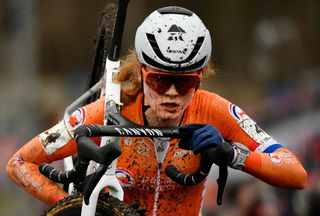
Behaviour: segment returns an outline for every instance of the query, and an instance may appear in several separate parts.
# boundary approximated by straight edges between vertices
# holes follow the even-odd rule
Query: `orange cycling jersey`
[[[192,151],[179,149],[177,139],[134,137],[121,137],[120,142],[122,153],[118,160],[116,174],[124,190],[124,201],[128,203],[138,203],[142,208],[146,208],[146,215],[200,215],[205,188],[205,181],[195,186],[184,186],[176,184],[164,172],[167,165],[172,164],[184,172],[192,172],[197,169],[200,159],[200,155],[194,155]],[[202,90],[198,90],[185,112],[181,125],[192,123],[210,124],[217,128],[225,140],[231,143],[236,142],[242,143],[251,150],[245,162],[244,171],[272,185],[283,187],[301,189],[305,187],[307,179],[306,172],[295,155],[275,141],[272,137],[265,132],[245,113],[238,107],[216,94]],[[56,184],[47,179],[39,173],[38,168],[39,164],[45,162],[49,163],[53,161],[62,159],[77,152],[76,146],[72,136],[74,129],[81,124],[103,124],[104,100],[100,99],[95,102],[77,110],[69,117],[30,141],[13,156],[8,163],[7,170],[10,177],[25,190],[40,199],[49,204],[56,202],[68,195]],[[144,95],[140,93],[134,102],[124,107],[120,113],[137,124],[144,124],[142,109]],[[98,139],[94,140],[99,143]]]

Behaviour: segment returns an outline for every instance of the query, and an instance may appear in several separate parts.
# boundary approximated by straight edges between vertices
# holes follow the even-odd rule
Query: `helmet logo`
[[[185,33],[186,33],[183,29],[175,24],[173,24],[169,29],[168,31],[169,35],[167,40],[170,41],[184,41],[183,37],[181,36]],[[173,53],[186,54],[187,50],[187,48],[180,50],[171,49],[170,46],[166,49],[167,53]]]
[[[186,33],[182,28],[174,24],[169,28],[168,32],[175,32],[182,33]]]
[[[182,34],[185,33],[186,33],[182,28],[174,24],[169,28],[168,33],[170,33],[169,38],[168,36],[168,41],[172,41],[173,40],[178,41],[176,40],[184,41],[182,37]]]

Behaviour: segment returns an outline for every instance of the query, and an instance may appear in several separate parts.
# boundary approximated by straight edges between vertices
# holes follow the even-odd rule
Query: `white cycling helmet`
[[[189,10],[181,7],[173,6],[169,6],[157,10],[150,14],[138,28],[135,37],[135,49],[140,63],[159,70],[177,73],[183,73],[200,69],[206,66],[211,56],[211,49],[212,51],[210,33],[201,20],[196,14]]]

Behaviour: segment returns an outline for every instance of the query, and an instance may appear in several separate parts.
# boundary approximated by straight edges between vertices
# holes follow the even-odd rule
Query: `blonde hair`
[[[121,98],[121,100],[125,105],[130,103],[134,101],[139,92],[142,92],[142,88],[141,69],[142,65],[138,60],[135,50],[131,49],[133,50],[129,50],[129,54],[121,61],[121,66],[116,78],[117,81],[122,83]],[[204,69],[203,67],[203,77],[206,78],[209,76],[215,75],[215,71],[211,59],[208,64]]]

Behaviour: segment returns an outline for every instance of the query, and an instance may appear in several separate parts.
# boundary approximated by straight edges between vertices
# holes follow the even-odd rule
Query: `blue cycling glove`
[[[196,154],[210,147],[216,147],[224,141],[220,133],[216,128],[211,125],[207,124],[188,124],[183,126],[178,130],[189,130],[193,131],[191,138],[187,140],[183,139],[179,142],[179,144],[180,148],[189,149],[193,151]]]

